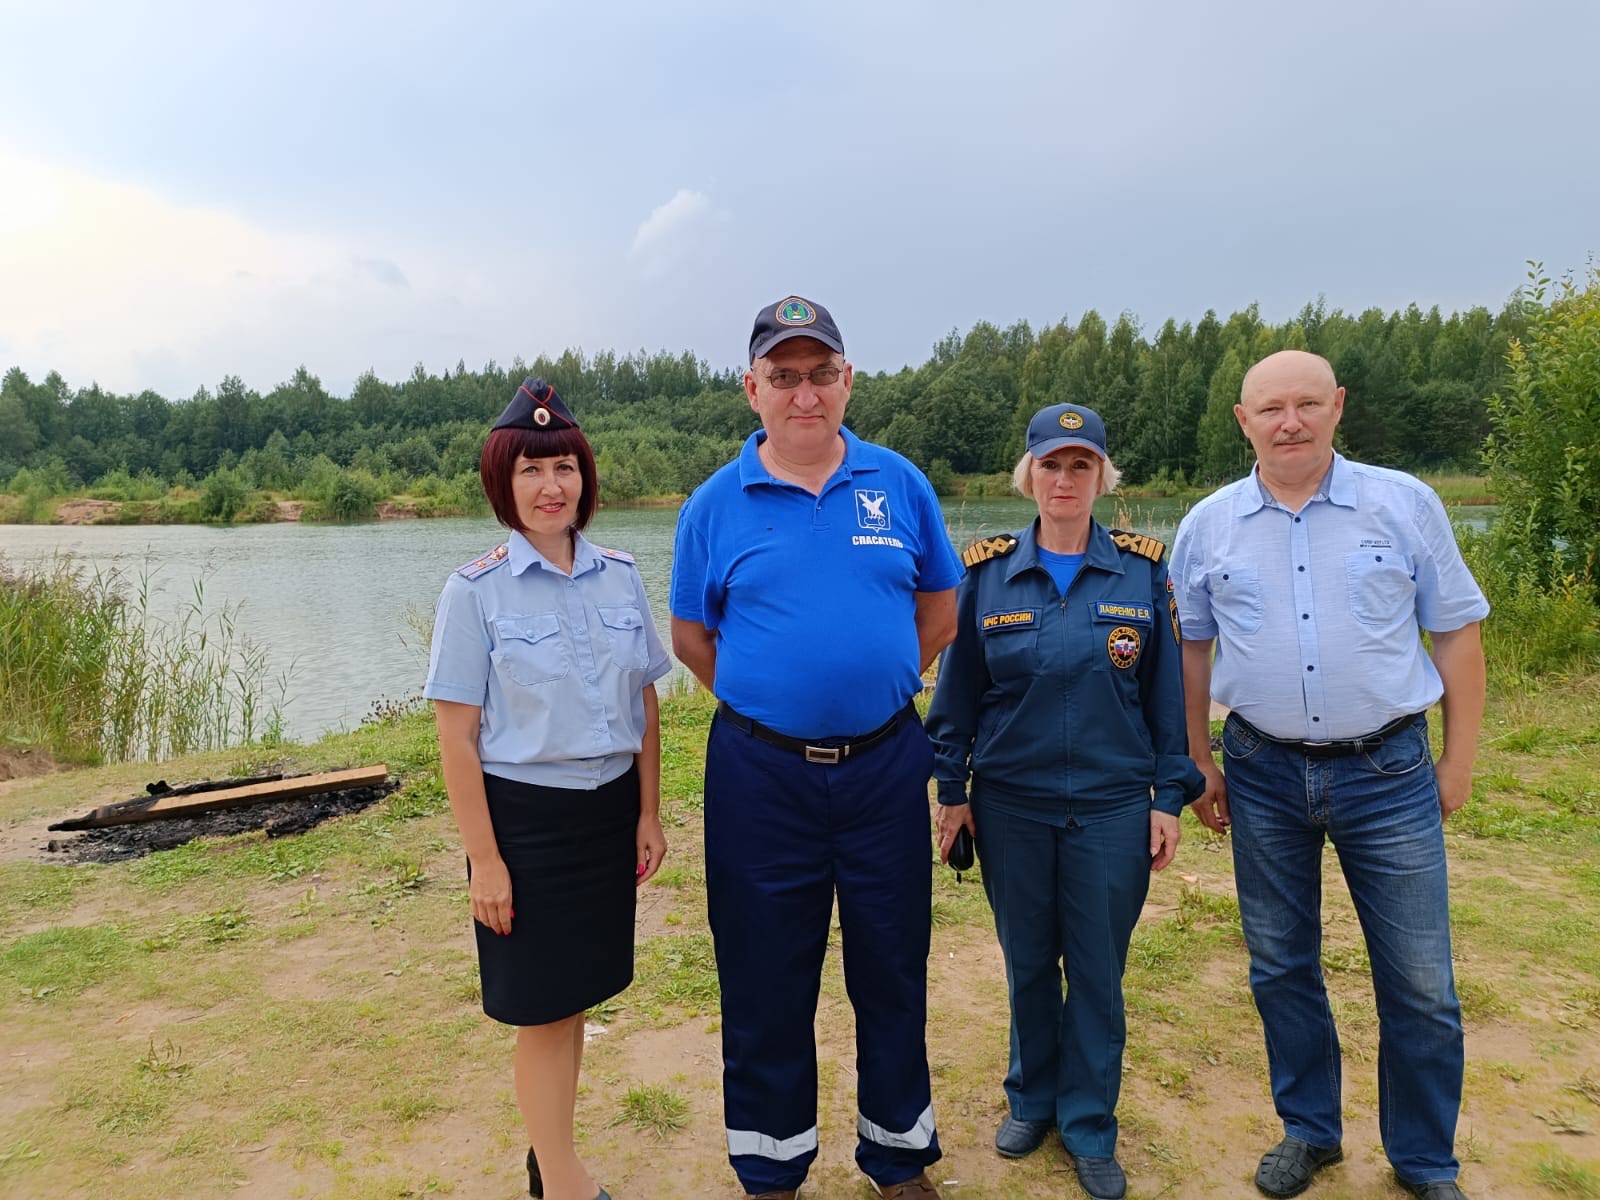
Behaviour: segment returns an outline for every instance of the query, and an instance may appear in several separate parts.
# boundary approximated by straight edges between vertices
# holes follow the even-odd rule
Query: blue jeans
[[[1380,1131],[1387,1156],[1401,1180],[1420,1183],[1455,1179],[1458,1169],[1453,1144],[1463,1078],[1463,1037],[1452,967],[1443,830],[1424,716],[1369,753],[1319,760],[1265,740],[1230,718],[1222,733],[1236,875],[1243,927],[1251,958],[1250,985],[1264,1026],[1274,1101],[1286,1133],[1319,1147],[1335,1147],[1341,1140],[1341,1053],[1321,968],[1321,860],[1324,837],[1333,842],[1364,933],[1378,1010]]]

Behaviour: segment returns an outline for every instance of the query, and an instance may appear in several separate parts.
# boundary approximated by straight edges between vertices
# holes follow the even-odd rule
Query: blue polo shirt
[[[591,790],[624,774],[641,748],[645,722],[642,688],[668,672],[671,663],[655,629],[643,585],[631,555],[598,547],[578,534],[571,575],[553,566],[518,532],[512,531],[506,543],[450,575],[438,602],[424,697],[480,707],[479,757],[484,771],[500,777],[552,787]]]
[[[758,457],[764,430],[751,435],[738,458],[716,471],[683,505],[677,526],[671,589],[673,617],[701,624],[717,634],[715,694],[742,714],[789,735],[806,738],[858,735],[879,727],[921,690],[914,593],[948,591],[963,575],[930,483],[907,459],[843,430],[844,460],[818,496],[773,476]]]
[[[1460,555],[1446,512],[1431,487],[1402,472],[1348,461],[1337,453],[1317,492],[1297,513],[1276,502],[1255,472],[1200,501],[1183,520],[1176,536],[1171,571],[1185,638],[1217,641],[1211,696],[1271,736],[1311,741],[1346,740],[1372,732],[1400,716],[1425,710],[1441,698],[1444,686],[1419,637],[1419,629],[1448,632],[1485,618],[1490,607]]]

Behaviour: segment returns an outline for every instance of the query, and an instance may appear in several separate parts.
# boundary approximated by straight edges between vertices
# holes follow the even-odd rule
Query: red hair
[[[553,458],[570,455],[577,459],[582,486],[573,529],[580,532],[589,523],[597,502],[597,470],[592,448],[583,433],[575,428],[552,431],[504,428],[490,432],[480,456],[480,476],[485,495],[500,524],[525,533],[513,499],[512,480],[518,458]]]

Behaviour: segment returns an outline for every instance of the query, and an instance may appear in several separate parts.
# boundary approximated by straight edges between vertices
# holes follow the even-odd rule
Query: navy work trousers
[[[1126,1032],[1122,979],[1132,935],[1150,884],[1149,803],[1142,796],[1125,805],[1095,806],[1085,815],[1070,814],[1064,826],[1021,817],[983,804],[981,785],[975,785],[973,797],[977,850],[1005,961],[1011,1012],[1011,1049],[1005,1089],[1013,1115],[1022,1120],[1055,1122],[1065,1148],[1075,1156],[1108,1157],[1115,1153],[1118,1131],[1117,1115]]]
[[[721,987],[725,1119],[730,1160],[747,1193],[798,1188],[817,1152],[815,1014],[835,892],[838,897],[846,987],[856,1015],[858,1100],[857,1164],[881,1187],[911,1179],[941,1157],[934,1125],[925,1042],[927,961],[930,943],[931,863],[927,785],[932,763],[932,747],[919,721],[904,719],[892,737],[857,759],[822,765],[761,741],[719,717],[712,724],[706,757],[705,832],[708,903]]]

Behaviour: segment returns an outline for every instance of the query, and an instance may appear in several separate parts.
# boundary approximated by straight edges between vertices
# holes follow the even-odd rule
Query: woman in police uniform
[[[943,660],[926,727],[935,744],[941,858],[962,826],[973,832],[1005,962],[1011,1011],[1011,1054],[1004,1085],[1011,1109],[995,1138],[1002,1156],[1026,1156],[1056,1127],[1086,1192],[1099,1200],[1123,1197],[1126,1180],[1115,1156],[1118,1096],[1125,1029],[1121,981],[1130,939],[1153,871],[1169,865],[1179,841],[1179,812],[1200,789],[1200,776],[1187,754],[1178,632],[1159,541],[1103,528],[1092,518],[1092,502],[1116,486],[1100,417],[1085,407],[1057,404],[1035,413],[1013,481],[1039,508],[1038,520],[1016,534],[978,540],[963,555],[969,571],[958,592],[958,633]]]
[[[609,1200],[577,1157],[573,1139],[574,1104],[583,1047],[584,1011],[623,990],[632,980],[635,889],[658,871],[666,848],[658,813],[660,752],[655,681],[670,668],[631,555],[594,546],[582,534],[598,499],[594,455],[571,413],[550,385],[532,377],[524,382],[488,437],[479,465],[484,490],[499,521],[512,530],[506,542],[450,575],[438,604],[425,696],[434,700],[445,783],[466,851],[485,1013],[517,1028],[514,1087],[527,1130],[530,1194],[556,1200]]]

